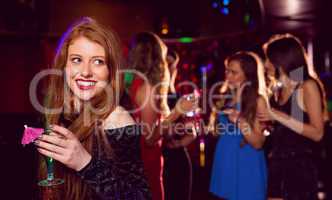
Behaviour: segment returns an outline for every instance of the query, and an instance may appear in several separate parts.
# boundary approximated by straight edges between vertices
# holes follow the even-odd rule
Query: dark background
[[[140,31],[153,31],[160,35],[170,47],[178,51],[181,58],[178,81],[185,80],[191,80],[201,85],[201,69],[209,65],[213,66],[208,71],[208,86],[223,78],[223,60],[229,54],[239,50],[253,50],[261,54],[261,45],[274,33],[282,33],[289,32],[299,36],[306,46],[313,45],[313,62],[321,77],[328,82],[331,70],[330,63],[332,46],[331,42],[332,10],[331,1],[327,0],[230,0],[227,6],[227,1],[219,0],[92,0],[71,1],[63,0],[9,0],[0,2],[0,72],[1,76],[0,121],[1,125],[0,140],[0,199],[31,199],[36,189],[35,173],[36,169],[36,152],[32,146],[22,147],[20,143],[24,124],[31,126],[38,124],[38,114],[32,106],[29,97],[29,85],[35,74],[49,66],[53,56],[56,45],[61,35],[72,22],[82,16],[90,16],[115,30],[121,38],[124,52],[131,36]],[[199,167],[197,142],[190,147],[194,166],[194,178],[193,199],[204,199],[213,198],[208,194],[209,176],[216,138],[206,134],[206,167]],[[181,43],[178,39],[185,36],[193,39],[193,43]],[[168,33],[163,35],[161,29],[168,26]],[[331,90],[331,85],[326,84],[327,89]]]

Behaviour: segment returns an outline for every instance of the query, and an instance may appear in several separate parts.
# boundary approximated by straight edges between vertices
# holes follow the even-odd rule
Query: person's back
[[[183,98],[180,99],[176,109],[170,111],[167,104],[167,96],[169,84],[169,73],[166,60],[167,51],[167,47],[157,35],[149,32],[143,32],[135,35],[132,40],[129,52],[128,61],[129,68],[133,69],[134,77],[127,91],[130,96],[134,106],[138,109],[136,115],[137,122],[141,124],[143,138],[141,142],[142,152],[142,156],[146,173],[148,177],[154,200],[159,200],[164,199],[163,189],[162,172],[163,159],[161,152],[161,141],[165,130],[171,127],[172,123],[176,121],[182,114],[192,110],[196,104],[196,98],[189,99]]]
[[[150,186],[153,199],[163,199],[162,174],[163,163],[163,159],[161,151],[162,141],[160,139],[152,145],[145,144],[147,143],[144,135],[140,140],[141,152],[141,157],[143,161],[144,165],[144,170],[149,182],[149,186]],[[140,126],[149,126],[149,124],[145,124],[141,118],[141,114],[144,110],[144,108],[141,108],[139,103],[137,102],[136,98],[142,90],[143,85],[149,83],[144,83],[144,80],[139,78],[140,77],[135,77],[132,82],[131,86],[128,89],[128,93],[133,104],[133,110],[137,109],[137,111],[133,114],[136,121]],[[145,127],[152,131],[153,127]],[[149,132],[145,134],[150,134]]]

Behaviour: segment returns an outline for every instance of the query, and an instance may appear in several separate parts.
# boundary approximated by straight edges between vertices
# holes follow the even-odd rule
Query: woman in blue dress
[[[210,186],[210,192],[221,199],[234,200],[266,200],[267,173],[264,152],[262,149],[265,139],[263,132],[265,125],[257,120],[256,113],[267,109],[264,92],[265,85],[263,67],[257,55],[250,52],[239,52],[226,59],[225,66],[226,83],[228,87],[229,94],[224,107],[219,113],[218,118],[217,130],[220,135],[216,148],[212,170]]]

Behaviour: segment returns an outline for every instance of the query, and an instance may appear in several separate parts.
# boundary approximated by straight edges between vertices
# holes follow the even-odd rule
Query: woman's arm
[[[170,92],[175,94],[176,93],[175,84],[176,79],[177,75],[178,72],[176,68],[170,70],[171,72],[170,87]]]
[[[253,126],[252,128],[251,126],[247,120],[241,117],[239,117],[240,113],[240,112],[234,109],[227,109],[223,111],[223,112],[228,115],[229,120],[233,123],[237,123],[238,128],[240,129],[244,137],[246,142],[253,146],[254,148],[258,149],[262,148],[263,145],[265,141],[265,137],[263,133],[263,122],[260,121],[258,116],[256,115]],[[263,97],[259,97],[257,101],[257,109],[256,113],[259,113],[263,112],[267,109],[267,105]]]
[[[105,157],[91,156],[82,145],[75,135],[67,129],[61,126],[53,125],[50,135],[42,135],[35,143],[38,147],[38,151],[42,154],[50,157],[60,162],[69,168],[73,169],[82,180],[90,185],[96,192],[100,196],[107,198],[114,196],[115,187],[127,184],[122,177],[117,176],[116,172],[123,170],[112,160]]]
[[[78,176],[86,183],[92,188],[95,190],[98,195],[105,198],[109,198],[113,196],[114,195],[114,191],[115,191],[119,188],[113,188],[117,185],[120,185],[125,184],[124,180],[120,177],[113,173],[116,172],[121,171],[121,170],[112,160],[103,158],[93,157],[89,163],[83,168],[79,171],[77,173]]]
[[[303,87],[303,101],[305,109],[309,117],[309,123],[304,123],[292,117],[287,114],[277,110],[273,109],[271,111],[271,117],[285,126],[289,128],[295,132],[305,137],[317,142],[320,141],[323,136],[324,130],[324,125],[322,105],[322,101],[318,86],[315,81],[309,80],[304,82]]]
[[[243,134],[244,137],[247,142],[252,146],[257,149],[259,149],[263,147],[265,141],[265,137],[263,133],[263,123],[262,121],[261,123],[256,115],[253,126],[252,128],[247,121],[241,118],[240,118],[238,122],[238,126]],[[260,96],[257,100],[257,112],[255,113],[265,112],[263,111],[267,110],[267,106],[266,102],[263,97]]]
[[[178,101],[176,106],[166,118],[160,123],[159,115],[160,111],[155,97],[156,96],[153,92],[152,88],[149,84],[145,84],[139,88],[135,99],[136,103],[140,108],[140,118],[143,128],[142,132],[145,137],[147,144],[153,146],[163,135],[164,131],[168,130],[172,124],[174,122],[183,114],[193,109],[196,103],[194,100],[186,100],[185,98],[181,98]]]
[[[50,157],[62,163],[73,170],[78,171],[85,167],[90,161],[92,157],[89,152],[85,149],[81,143],[73,133],[67,129],[63,127],[57,125],[53,125],[50,127],[52,131],[49,135],[44,134],[40,136],[38,140],[35,141],[35,145],[39,148],[36,149],[42,154]]]
[[[162,134],[160,131],[156,131],[156,129],[161,129],[157,127],[157,126],[159,119],[158,111],[157,109],[158,107],[156,102],[154,98],[155,98],[152,92],[153,91],[151,85],[150,85],[146,83],[139,88],[138,88],[135,99],[135,103],[139,106],[140,117],[140,121],[142,129],[142,134],[145,138],[147,144],[152,145],[156,142],[161,138]]]

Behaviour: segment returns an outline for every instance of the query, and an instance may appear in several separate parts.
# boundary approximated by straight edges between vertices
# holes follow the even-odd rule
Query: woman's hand
[[[85,167],[91,160],[91,156],[82,145],[80,142],[72,132],[65,128],[57,125],[52,125],[51,128],[52,132],[48,135],[44,134],[34,143],[38,146],[37,150],[42,154],[50,157],[62,163],[68,167],[77,171],[78,171]]]
[[[168,147],[166,148],[174,149],[184,146],[182,145],[180,140],[172,139],[168,141],[166,145]]]
[[[230,109],[226,109],[222,111],[224,114],[228,115],[228,119],[233,123],[236,123],[239,118],[240,112],[235,109],[231,108]]]
[[[183,114],[187,113],[196,109],[198,105],[198,96],[194,94],[189,94],[191,95],[185,95],[183,96],[177,101],[176,106],[176,111],[179,113]]]
[[[272,121],[275,120],[275,113],[278,111],[272,108],[268,108],[263,111],[262,110],[256,114],[259,121],[262,122]]]

